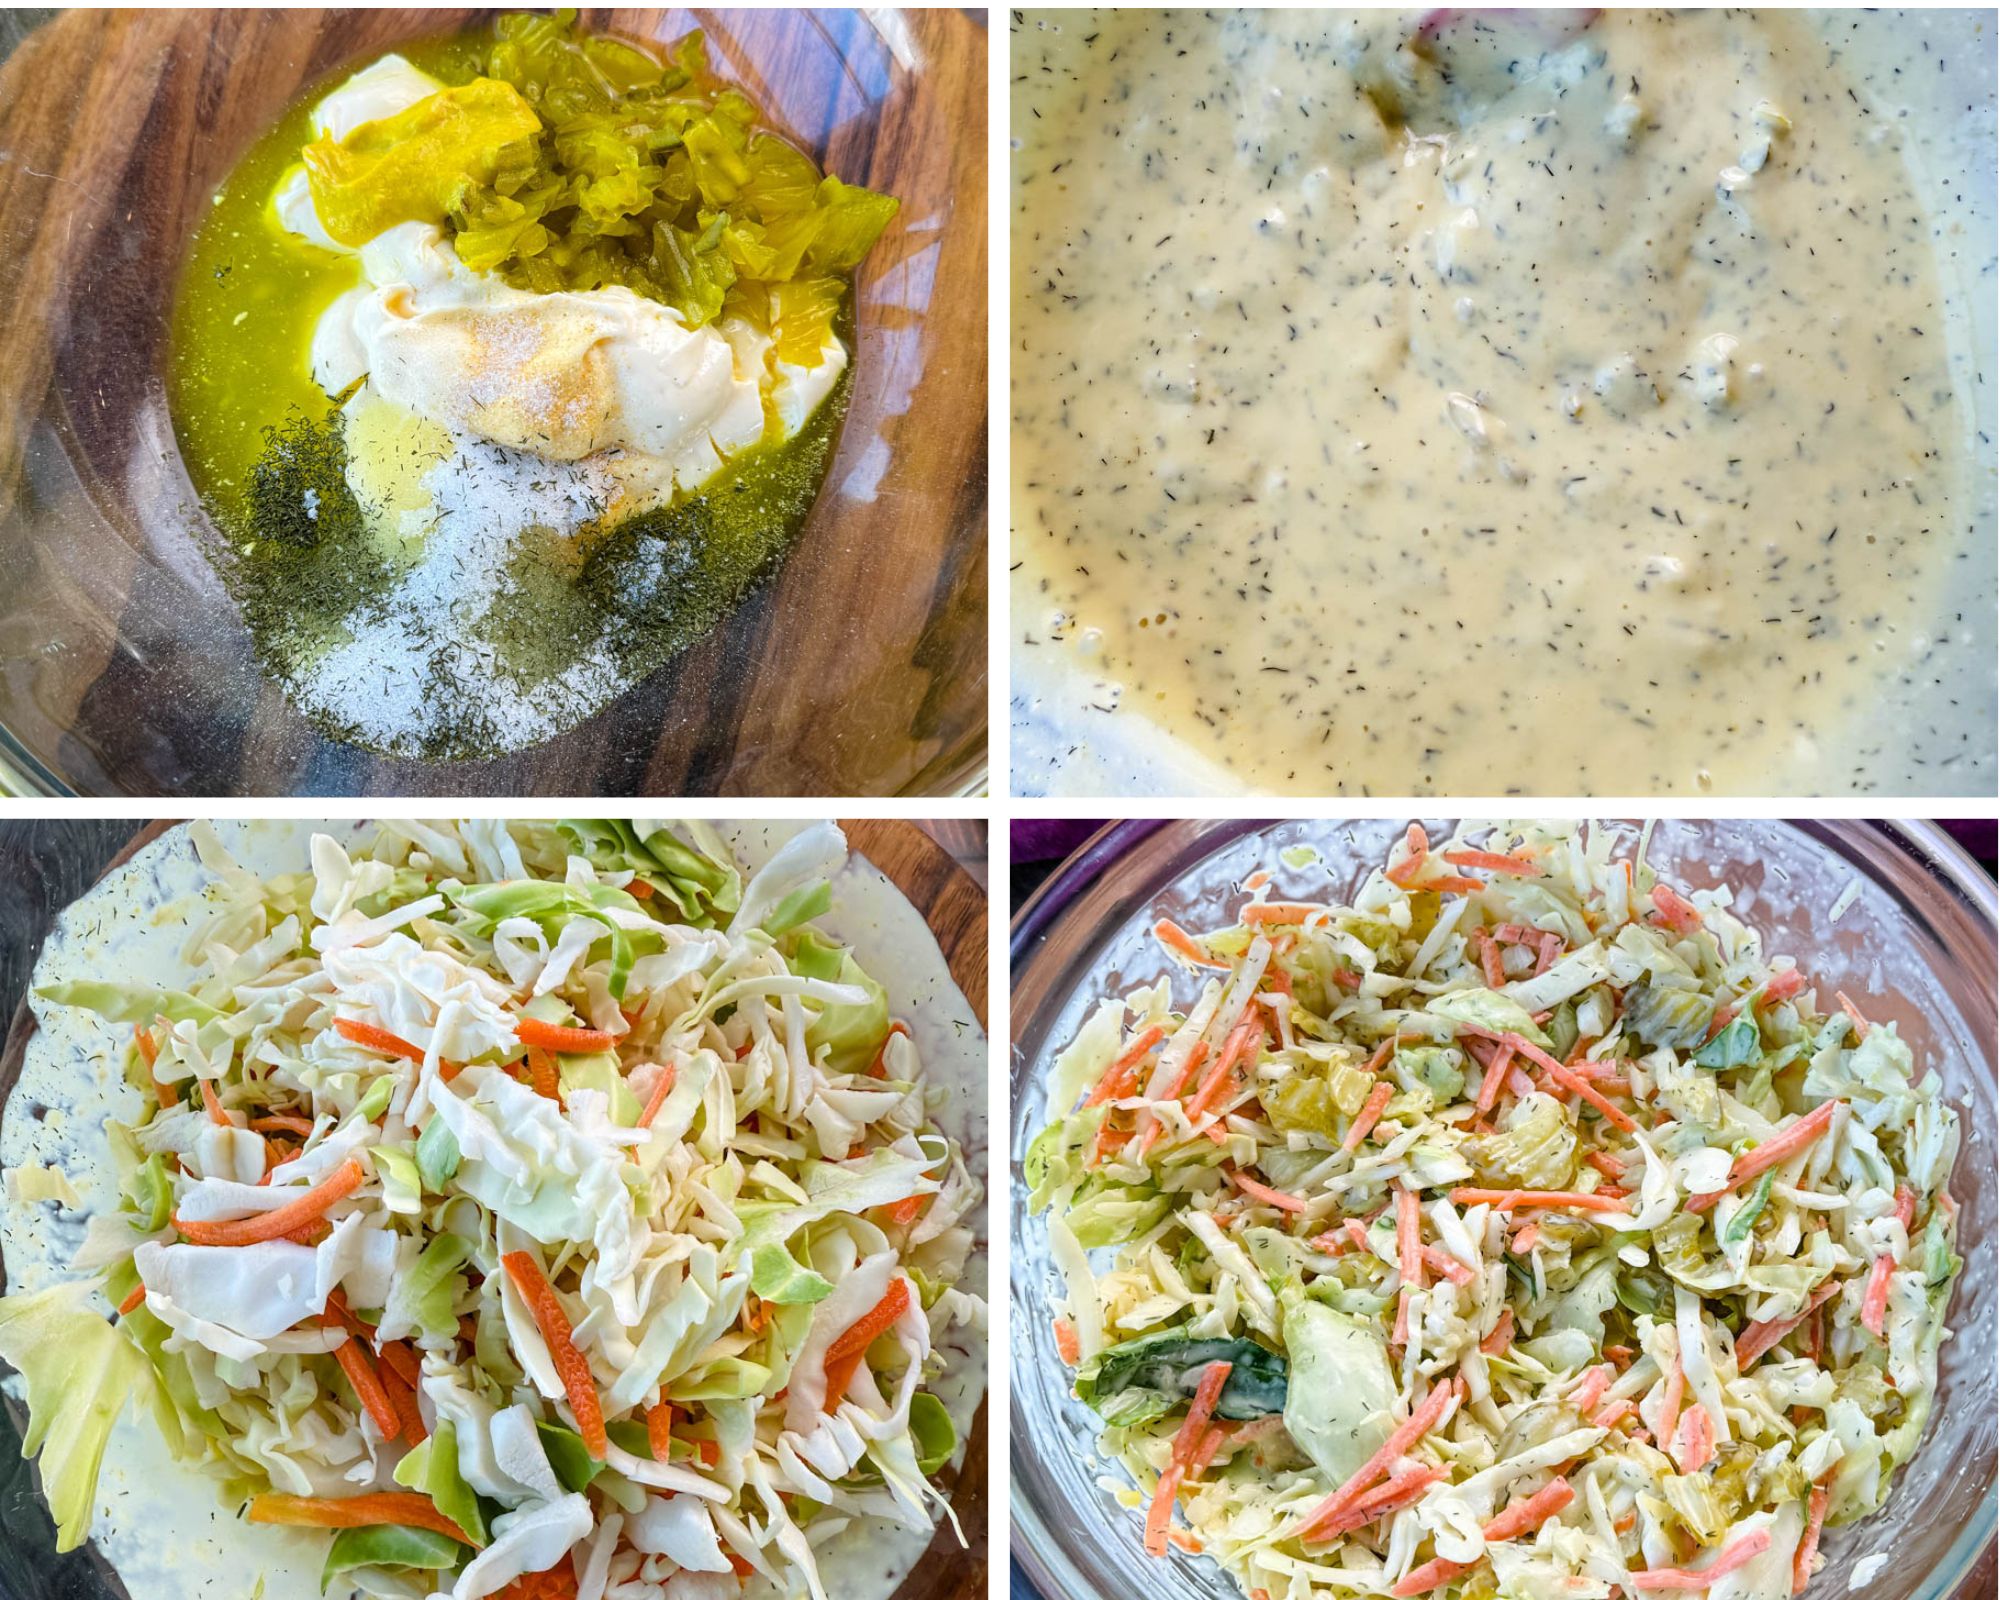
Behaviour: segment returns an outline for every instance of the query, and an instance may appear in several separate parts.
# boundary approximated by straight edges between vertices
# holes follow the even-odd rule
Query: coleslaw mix
[[[746,883],[716,831],[690,822],[385,823],[354,851],[315,835],[309,871],[260,880],[198,822],[192,841],[217,884],[185,954],[194,977],[180,993],[85,981],[40,992],[43,1002],[89,1007],[113,1024],[137,1113],[110,1133],[123,1176],[123,1210],[91,1217],[73,1281],[0,1302],[0,1355],[24,1374],[40,1471],[64,1549],[87,1537],[106,1437],[128,1397],[143,1395],[178,1454],[209,1469],[252,1520],[331,1528],[323,1581],[380,1598],[732,1600],[743,1592],[825,1596],[814,1554],[842,1530],[879,1518],[925,1532],[947,1502],[931,1480],[959,1447],[938,1395],[939,1336],[957,1324],[984,1332],[984,1304],[960,1289],[978,1194],[955,1142],[936,1130],[917,1046],[855,954],[818,931],[846,845],[831,824],[804,829]],[[46,1170],[9,1175],[21,1193],[66,1181]]]
[[[1805,1589],[1822,1526],[1875,1512],[1924,1431],[1954,1277],[1956,1116],[1891,1023],[1870,1024],[1844,995],[1827,1009],[1804,970],[1731,914],[1727,888],[1678,893],[1605,828],[1509,821],[1433,842],[1415,825],[1347,905],[1275,903],[1260,871],[1228,927],[1195,935],[1165,920],[1154,931],[1175,960],[1206,980],[1184,1013],[1164,982],[1100,1002],[1053,1068],[1052,1121],[1027,1152],[1024,1170],[1067,1290],[1056,1333],[1079,1395],[1104,1421],[1100,1446],[1140,1487],[1106,1484],[1146,1515],[1146,1549],[1205,1551],[1255,1600],[1436,1594],[1547,1600],[1704,1591],[1714,1600],[1773,1600]]]

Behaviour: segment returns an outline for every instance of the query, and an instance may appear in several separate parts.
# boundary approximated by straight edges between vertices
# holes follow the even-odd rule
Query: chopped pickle
[[[323,138],[306,145],[302,153],[316,210],[330,237],[356,248],[388,228],[404,222],[442,222],[471,186],[491,177],[502,159],[503,147],[531,137],[542,128],[535,111],[511,84],[479,77],[466,85],[442,90],[393,115],[360,125],[339,141]]]
[[[797,314],[801,327],[782,326],[781,358],[803,367],[816,366],[843,284],[899,210],[896,200],[821,174],[806,154],[758,127],[759,108],[711,76],[701,34],[690,34],[673,47],[668,67],[623,42],[577,35],[568,11],[549,16],[503,16],[481,66],[488,79],[510,85],[541,118],[538,133],[509,147],[457,189],[448,210],[454,248],[463,264],[535,293],[622,287],[673,307],[690,327],[704,325],[728,309],[763,325]]]

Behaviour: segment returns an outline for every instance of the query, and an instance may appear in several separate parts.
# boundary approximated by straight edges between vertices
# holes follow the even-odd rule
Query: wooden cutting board
[[[955,980],[983,1027],[987,1024],[987,902],[984,890],[916,823],[898,820],[842,820],[850,845],[879,869],[926,919]],[[968,1544],[963,1549],[946,1525],[892,1600],[975,1600],[986,1595],[989,1560],[987,1406],[982,1399],[956,1478],[947,1478],[949,1497]],[[0,1054],[0,1105],[18,1077],[26,1048],[37,1024],[24,998],[16,1011]],[[123,1596],[123,1584],[87,1549],[70,1558],[78,1587],[59,1591],[78,1600]],[[100,878],[130,860],[137,852],[179,824],[169,819],[146,822],[105,866]],[[96,1581],[83,1578],[86,1565]]]
[[[572,731],[524,752],[447,764],[387,758],[323,736],[262,673],[233,602],[208,562],[214,535],[181,462],[164,390],[170,300],[188,236],[234,162],[298,95],[408,39],[483,26],[496,12],[451,9],[196,11],[172,9],[67,12],[26,34],[0,73],[0,504],[0,722],[60,780],[87,794],[867,794],[961,789],[984,769],[986,714],[986,29],[965,10],[605,10],[584,13],[585,28],[664,43],[702,27],[718,72],[748,88],[778,128],[843,178],[899,196],[903,211],[861,268],[854,393],[825,491],[787,559],[713,632]]]

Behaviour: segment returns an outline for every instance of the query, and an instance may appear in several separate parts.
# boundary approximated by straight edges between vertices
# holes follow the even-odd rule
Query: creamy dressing
[[[223,1503],[212,1478],[172,1458],[148,1410],[129,1405],[110,1437],[100,1478],[93,1542],[136,1600],[173,1600],[197,1594],[250,1594],[242,1574],[260,1574],[263,1600],[318,1600],[326,1539],[309,1531],[244,1523]],[[140,1114],[139,1096],[124,1081],[118,1064],[124,1030],[85,1010],[34,1003],[38,1025],[0,1123],[0,1168],[42,1164],[64,1172],[81,1196],[81,1208],[18,1201],[9,1189],[0,1210],[0,1251],[9,1292],[32,1292],[64,1277],[91,1213],[116,1210],[119,1195],[104,1124]],[[909,1021],[928,1079],[942,1091],[932,1109],[933,1122],[961,1143],[968,1172],[984,1188],[989,1164],[985,1128],[986,1040],[924,919],[883,874],[857,855],[833,879],[834,906],[818,923],[848,944],[887,991],[892,1013]],[[188,975],[183,953],[197,941],[212,880],[199,865],[184,829],[177,829],[144,850],[63,914],[34,972],[33,986],[116,974],[120,981],[178,987]],[[924,1553],[927,1538],[872,1520],[847,1527],[815,1550],[825,1589],[840,1600],[885,1600]],[[323,830],[350,844],[373,830],[367,823],[223,820],[212,825],[236,860],[261,876],[305,870],[310,834]],[[963,1444],[985,1391],[984,1337],[959,1327],[938,1339],[947,1370],[931,1387],[953,1418]],[[807,823],[717,823],[747,873],[754,872]],[[966,1218],[977,1239],[959,1288],[986,1299],[987,1211],[982,1205]],[[19,1396],[19,1378],[8,1377],[8,1392]]]
[[[1978,460],[1926,215],[1880,95],[1909,85],[1843,44],[1832,24],[1791,13],[1391,13],[1115,11],[1019,14],[1014,36],[1014,603],[1017,686],[1055,663],[1094,682],[1097,720],[1163,728],[1240,783],[1319,792],[1955,792],[1985,782],[1992,766],[1991,481]],[[1945,733],[1897,711],[1963,673],[1974,690]]]

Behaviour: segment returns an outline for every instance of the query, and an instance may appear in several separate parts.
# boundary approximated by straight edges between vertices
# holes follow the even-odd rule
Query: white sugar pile
[[[564,671],[525,682],[509,667],[513,643],[496,608],[515,588],[510,570],[530,529],[570,534],[596,517],[604,501],[587,467],[556,463],[461,435],[453,454],[423,478],[437,513],[418,562],[384,594],[359,606],[341,622],[350,639],[294,671],[289,687],[304,711],[371,747],[408,757],[447,748],[468,754],[499,753],[543,740],[580,720],[625,687],[621,673],[604,644],[585,649]]]

